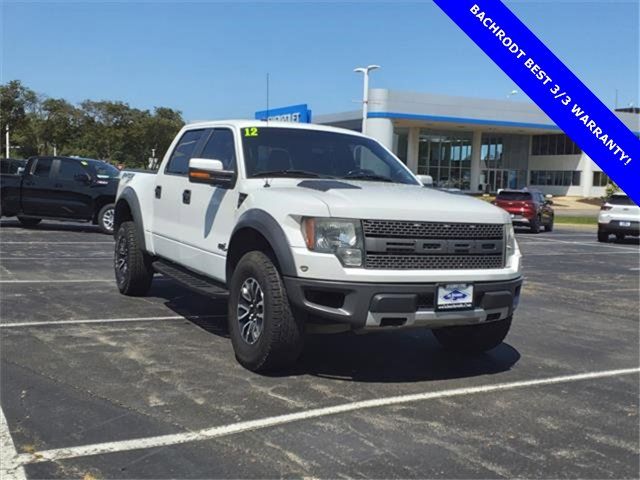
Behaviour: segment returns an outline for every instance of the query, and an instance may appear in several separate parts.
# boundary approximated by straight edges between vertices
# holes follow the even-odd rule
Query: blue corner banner
[[[434,2],[555,122],[610,178],[638,204],[640,204],[640,140],[582,82],[499,0],[434,0]]]

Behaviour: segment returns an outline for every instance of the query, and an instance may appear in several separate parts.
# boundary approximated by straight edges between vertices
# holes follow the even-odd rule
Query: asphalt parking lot
[[[191,293],[169,280],[156,278],[149,298],[128,298],[118,294],[112,274],[112,240],[92,227],[46,222],[36,229],[22,229],[13,220],[3,220],[0,228],[1,400],[2,478],[219,478],[223,477],[390,478],[639,478],[639,358],[640,264],[638,240],[598,245],[594,229],[559,227],[553,233],[517,234],[525,259],[525,288],[507,343],[486,354],[467,358],[443,352],[429,331],[416,330],[379,334],[311,337],[298,367],[269,377],[246,372],[234,359],[225,324],[225,305]]]

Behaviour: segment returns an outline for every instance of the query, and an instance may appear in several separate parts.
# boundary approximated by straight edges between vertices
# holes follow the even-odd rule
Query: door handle
[[[161,198],[161,194],[162,188],[161,186],[156,186],[155,189],[155,198],[159,199]]]
[[[191,191],[189,190],[184,190],[182,196],[182,200],[184,204],[190,204],[191,195]]]
[[[62,188],[63,186],[63,185],[59,183],[55,183],[57,184],[54,184],[54,188]]]

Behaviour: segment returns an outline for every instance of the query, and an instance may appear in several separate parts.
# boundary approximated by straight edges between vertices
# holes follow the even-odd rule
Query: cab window
[[[87,178],[88,173],[87,168],[83,166],[80,162],[73,160],[60,159],[60,165],[58,171],[57,178],[63,181],[81,181]]]
[[[188,167],[189,161],[193,155],[195,148],[202,136],[204,130],[189,130],[183,134],[179,141],[170,158],[164,173],[186,175],[188,172]]]
[[[52,163],[52,159],[48,158],[42,158],[36,160],[36,164],[33,170],[33,175],[39,177],[49,177],[51,169]]]
[[[199,156],[201,158],[218,160],[222,162],[224,170],[235,170],[236,162],[236,157],[233,132],[231,130],[224,128],[214,128],[202,152]]]

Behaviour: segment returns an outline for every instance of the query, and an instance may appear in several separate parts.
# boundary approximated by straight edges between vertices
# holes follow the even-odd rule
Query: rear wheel
[[[229,330],[236,358],[246,368],[253,371],[263,371],[276,369],[291,365],[298,359],[303,347],[303,324],[294,317],[281,276],[271,259],[262,252],[254,251],[246,254],[241,258],[231,278],[228,311]]]
[[[534,217],[530,222],[530,228],[531,232],[536,234],[539,233],[540,229],[540,222],[538,217]]]
[[[481,353],[492,349],[502,343],[511,326],[512,316],[502,320],[478,325],[474,325],[454,327],[447,327],[433,330],[434,335],[440,344],[447,349],[464,353]]]
[[[546,232],[550,232],[553,231],[554,225],[554,217],[551,217],[548,224],[546,225],[545,226],[545,230]]]
[[[43,220],[39,218],[35,218],[18,216],[18,219],[21,224],[26,227],[33,227],[37,225]]]
[[[598,230],[597,237],[599,242],[603,242],[603,243],[608,241],[609,235],[608,233],[601,230]]]
[[[150,256],[142,250],[139,244],[135,224],[131,221],[126,221],[121,224],[116,235],[115,243],[114,262],[114,267],[117,285],[121,293],[130,296],[144,296],[150,288],[153,277],[153,270]]]
[[[107,204],[101,208],[97,216],[98,225],[103,233],[109,234],[113,234],[114,227],[115,213],[115,208],[114,204]]]

